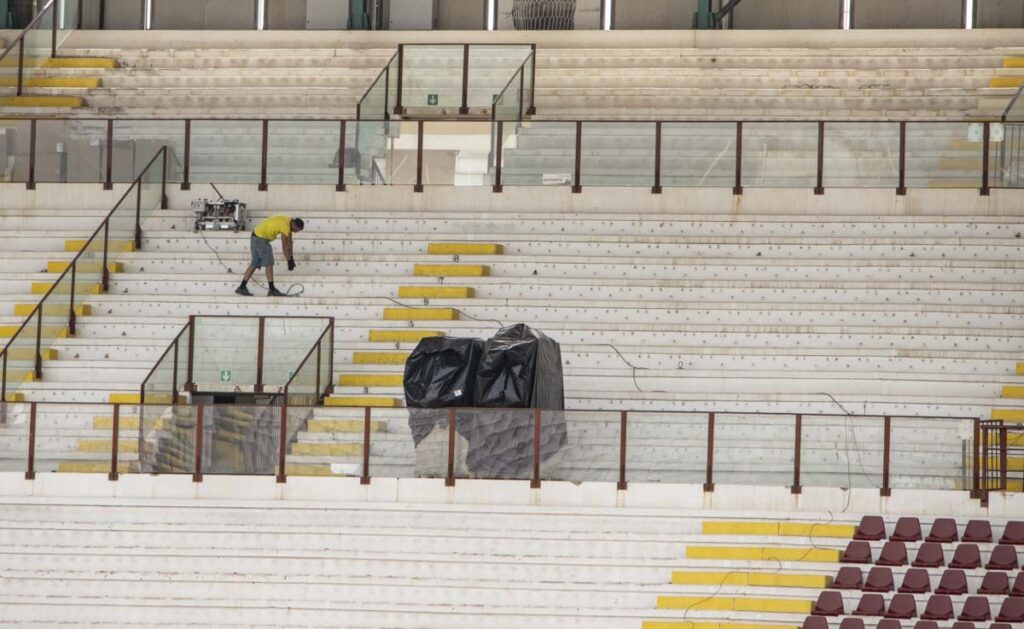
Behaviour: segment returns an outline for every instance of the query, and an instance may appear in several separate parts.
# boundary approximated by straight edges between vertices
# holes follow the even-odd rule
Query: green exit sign
[[[439,104],[438,94],[428,94],[427,99],[427,104],[431,106],[435,106]]]
[[[232,378],[232,370],[221,370],[220,374],[220,378],[221,382],[231,382]]]

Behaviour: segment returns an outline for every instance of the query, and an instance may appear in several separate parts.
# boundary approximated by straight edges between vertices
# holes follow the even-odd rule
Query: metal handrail
[[[57,17],[56,12],[57,0],[51,0],[36,14],[26,27],[24,27],[15,39],[0,54],[0,60],[5,58],[17,45],[19,59],[18,63],[17,86],[16,96],[21,96],[23,92],[24,58],[25,37],[41,20],[48,12],[52,13],[51,18],[51,39],[50,54],[51,58],[57,57]],[[78,17],[81,18],[81,0],[79,0]]]
[[[324,338],[330,331],[333,339],[333,332],[335,321],[332,316],[329,320],[328,325],[303,359],[299,366],[293,373],[291,377],[284,387],[283,392],[286,405],[289,403],[289,389],[313,355],[315,349],[318,353],[318,357],[321,352],[322,354]],[[324,383],[319,383],[320,375],[320,365],[318,365],[317,378],[318,383],[316,395],[318,401],[325,397],[333,387],[333,340],[331,346],[328,350],[330,358],[330,367],[328,376],[328,380],[323,389],[319,385]]]
[[[506,93],[519,76],[520,87],[519,94],[519,114],[516,121],[522,120],[525,113],[532,113],[534,108],[535,96],[535,71],[531,77],[531,83],[530,87],[531,95],[531,101],[529,109],[525,107],[523,92],[525,91],[523,85],[525,74],[525,68],[528,63],[535,63],[535,48],[527,56],[527,57],[495,98],[492,106],[491,117],[492,121],[497,121],[497,103],[501,101]]]
[[[103,292],[108,288],[109,274],[107,261],[109,252],[109,226],[111,218],[120,209],[123,202],[133,191],[139,195],[143,179],[158,158],[162,158],[161,207],[165,207],[166,169],[167,146],[160,148],[147,164],[74,257],[68,266],[53,283],[6,344],[2,351],[3,356],[2,373],[0,373],[0,402],[6,400],[7,384],[7,362],[8,350],[19,338],[30,321],[35,317],[37,321],[37,330],[41,331],[43,306],[56,288],[70,273],[72,278],[71,291],[71,305],[69,309],[69,321],[70,333],[74,333],[75,315],[74,311],[75,275],[78,262],[102,231],[104,236],[103,251],[103,265],[101,271]],[[34,373],[37,378],[42,378],[41,333],[37,333],[35,366]],[[137,201],[135,217],[135,236],[134,241],[137,249],[141,247],[140,201]]]
[[[1006,122],[1010,112],[1024,93],[1024,83],[1023,81],[1004,110],[1000,118],[1001,122]]]
[[[382,77],[385,77],[385,89],[386,93],[384,107],[384,119],[387,120],[390,116],[387,105],[388,99],[387,92],[390,68],[392,64],[398,56],[397,51],[388,61],[377,76],[364,93],[357,103],[356,112],[357,110],[356,120],[362,120],[362,106],[366,99],[373,90]]]

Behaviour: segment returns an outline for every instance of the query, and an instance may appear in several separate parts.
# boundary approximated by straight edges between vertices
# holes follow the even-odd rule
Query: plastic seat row
[[[897,619],[912,619],[918,617],[917,601],[912,594],[896,594],[891,597],[887,608],[885,599],[881,593],[864,593],[852,614],[856,616],[870,616]],[[971,622],[987,622],[993,619],[989,599],[984,596],[971,596],[966,599],[957,620]],[[951,620],[955,617],[952,599],[947,595],[938,594],[930,596],[920,617],[924,620],[942,621]],[[842,594],[837,591],[825,591],[820,593],[812,611],[813,616],[846,616]],[[1010,598],[1003,599],[996,621],[1000,622],[1019,623],[1024,622],[1024,598]]]
[[[859,590],[867,592],[892,592],[895,588],[895,580],[891,568],[875,566],[869,570],[866,580],[860,568],[852,566],[841,567],[829,588],[843,590]],[[1017,573],[1011,589],[1009,575],[1002,571],[986,572],[976,594],[993,595],[1007,595],[1015,597],[1024,597],[1024,572]],[[910,568],[905,572],[898,593],[919,594],[932,592],[930,573],[924,568]],[[968,593],[968,584],[966,574],[960,569],[946,569],[942,575],[935,593],[950,595],[963,595]]]
[[[886,566],[901,566],[908,565],[909,561],[907,548],[904,542],[890,541],[884,544],[877,560],[874,559],[870,543],[866,541],[850,541],[840,558],[840,563],[871,564]],[[960,543],[955,550],[948,567],[963,569],[976,569],[983,566],[980,548],[975,543]],[[985,566],[989,570],[1017,570],[1020,565],[1015,546],[1001,544],[994,547]],[[945,551],[939,543],[926,542],[921,545],[914,560],[911,565],[915,567],[930,568],[945,566]]]
[[[828,621],[822,616],[810,616],[803,622],[803,629],[829,629]],[[866,629],[865,622],[862,618],[843,618],[838,629]],[[880,619],[876,625],[876,629],[903,629],[901,621],[893,619]],[[938,629],[937,621],[919,620],[913,625],[913,629]],[[956,622],[952,624],[952,629],[984,629],[984,625],[976,625],[972,622]],[[991,623],[988,629],[1012,629],[1010,623]]]
[[[907,542],[924,541],[941,544],[960,541],[978,543],[993,543],[993,534],[991,524],[986,520],[970,520],[965,528],[962,541],[959,536],[956,521],[951,518],[939,518],[934,521],[927,537],[923,538],[922,527],[918,517],[901,517],[897,522],[892,534],[888,539],[895,542]],[[861,521],[854,535],[854,540],[863,541],[881,541],[887,537],[885,522],[880,516],[864,516]],[[998,543],[1012,545],[1024,545],[1024,521],[1009,521],[1006,525]]]

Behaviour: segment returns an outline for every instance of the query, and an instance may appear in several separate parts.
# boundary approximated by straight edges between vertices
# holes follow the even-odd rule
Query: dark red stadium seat
[[[850,541],[840,559],[840,563],[846,563],[869,564],[873,563],[871,548],[869,542],[859,541]]]
[[[921,616],[922,619],[941,621],[950,620],[954,618],[955,614],[951,598],[945,595],[933,595],[928,600],[924,611]]]
[[[1010,596],[1017,597],[1024,597],[1024,571],[1018,574],[1014,581]]]
[[[1011,521],[1007,523],[1000,541],[1001,544],[1024,545],[1024,521]]]
[[[931,591],[930,578],[927,570],[922,568],[910,568],[905,574],[901,585],[899,589],[899,593],[916,594],[926,593]]]
[[[1010,586],[1008,576],[1006,572],[996,571],[986,572],[978,591],[979,594],[994,595],[1008,595],[1010,591]]]
[[[880,619],[876,625],[876,629],[903,629],[899,620],[891,619]]]
[[[841,593],[836,591],[825,591],[820,593],[812,611],[812,615],[821,616],[839,616],[844,615],[843,599]]]
[[[864,621],[859,618],[844,618],[840,624],[839,629],[865,629]]]
[[[885,601],[881,594],[868,593],[863,594],[853,614],[859,616],[883,616],[885,613]]]
[[[936,589],[936,593],[950,595],[962,595],[968,593],[968,588],[966,574],[961,570],[946,570],[942,575],[939,586]]]
[[[984,543],[992,543],[992,531],[990,523],[986,520],[972,520],[968,522],[963,538],[963,542]]]
[[[992,620],[992,615],[988,598],[983,596],[970,596],[966,600],[958,620],[974,622],[983,622]]]
[[[885,615],[888,618],[907,619],[917,617],[917,609],[915,597],[910,594],[895,594],[890,602],[889,608]]]
[[[828,620],[822,616],[809,616],[803,621],[802,629],[829,629]]]
[[[975,569],[980,567],[982,563],[979,548],[976,544],[961,543],[957,548],[949,565],[951,568],[966,569]]]
[[[912,565],[916,567],[929,568],[940,567],[945,565],[944,553],[941,544],[932,542],[926,542],[921,545],[913,562]]]
[[[1024,598],[1014,597],[1004,599],[997,617],[996,621],[1000,622],[1019,623],[1024,622]]]
[[[999,622],[990,624],[989,629],[1012,629],[1012,626],[1008,623],[997,623]]]
[[[861,590],[863,583],[863,576],[860,568],[851,566],[847,566],[840,568],[830,587],[833,589],[838,589]]]
[[[879,516],[863,516],[863,517],[854,535],[854,540],[873,541],[879,541],[886,538],[886,534],[885,525],[883,519]]]
[[[886,542],[882,549],[879,557],[876,563],[877,565],[892,566],[901,566],[909,564],[906,546],[903,542]]]
[[[913,629],[938,629],[938,624],[934,621],[918,620]]]
[[[951,518],[938,518],[933,523],[929,533],[925,541],[944,544],[958,541],[959,537],[955,520]]]
[[[1017,554],[1014,546],[1001,544],[994,547],[989,560],[985,567],[989,570],[1016,570],[1019,566]]]
[[[914,542],[922,540],[923,535],[921,525],[919,519],[915,517],[900,517],[889,540],[891,541]]]
[[[895,588],[893,575],[891,569],[884,567],[873,567],[869,572],[863,587],[864,592],[892,592]]]
[[[959,622],[954,622],[951,629],[975,629],[975,623],[958,621]]]

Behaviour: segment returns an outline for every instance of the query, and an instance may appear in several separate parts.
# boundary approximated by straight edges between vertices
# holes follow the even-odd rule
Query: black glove
[[[296,268],[296,264],[293,257],[289,257],[288,262],[288,271],[292,271]]]

